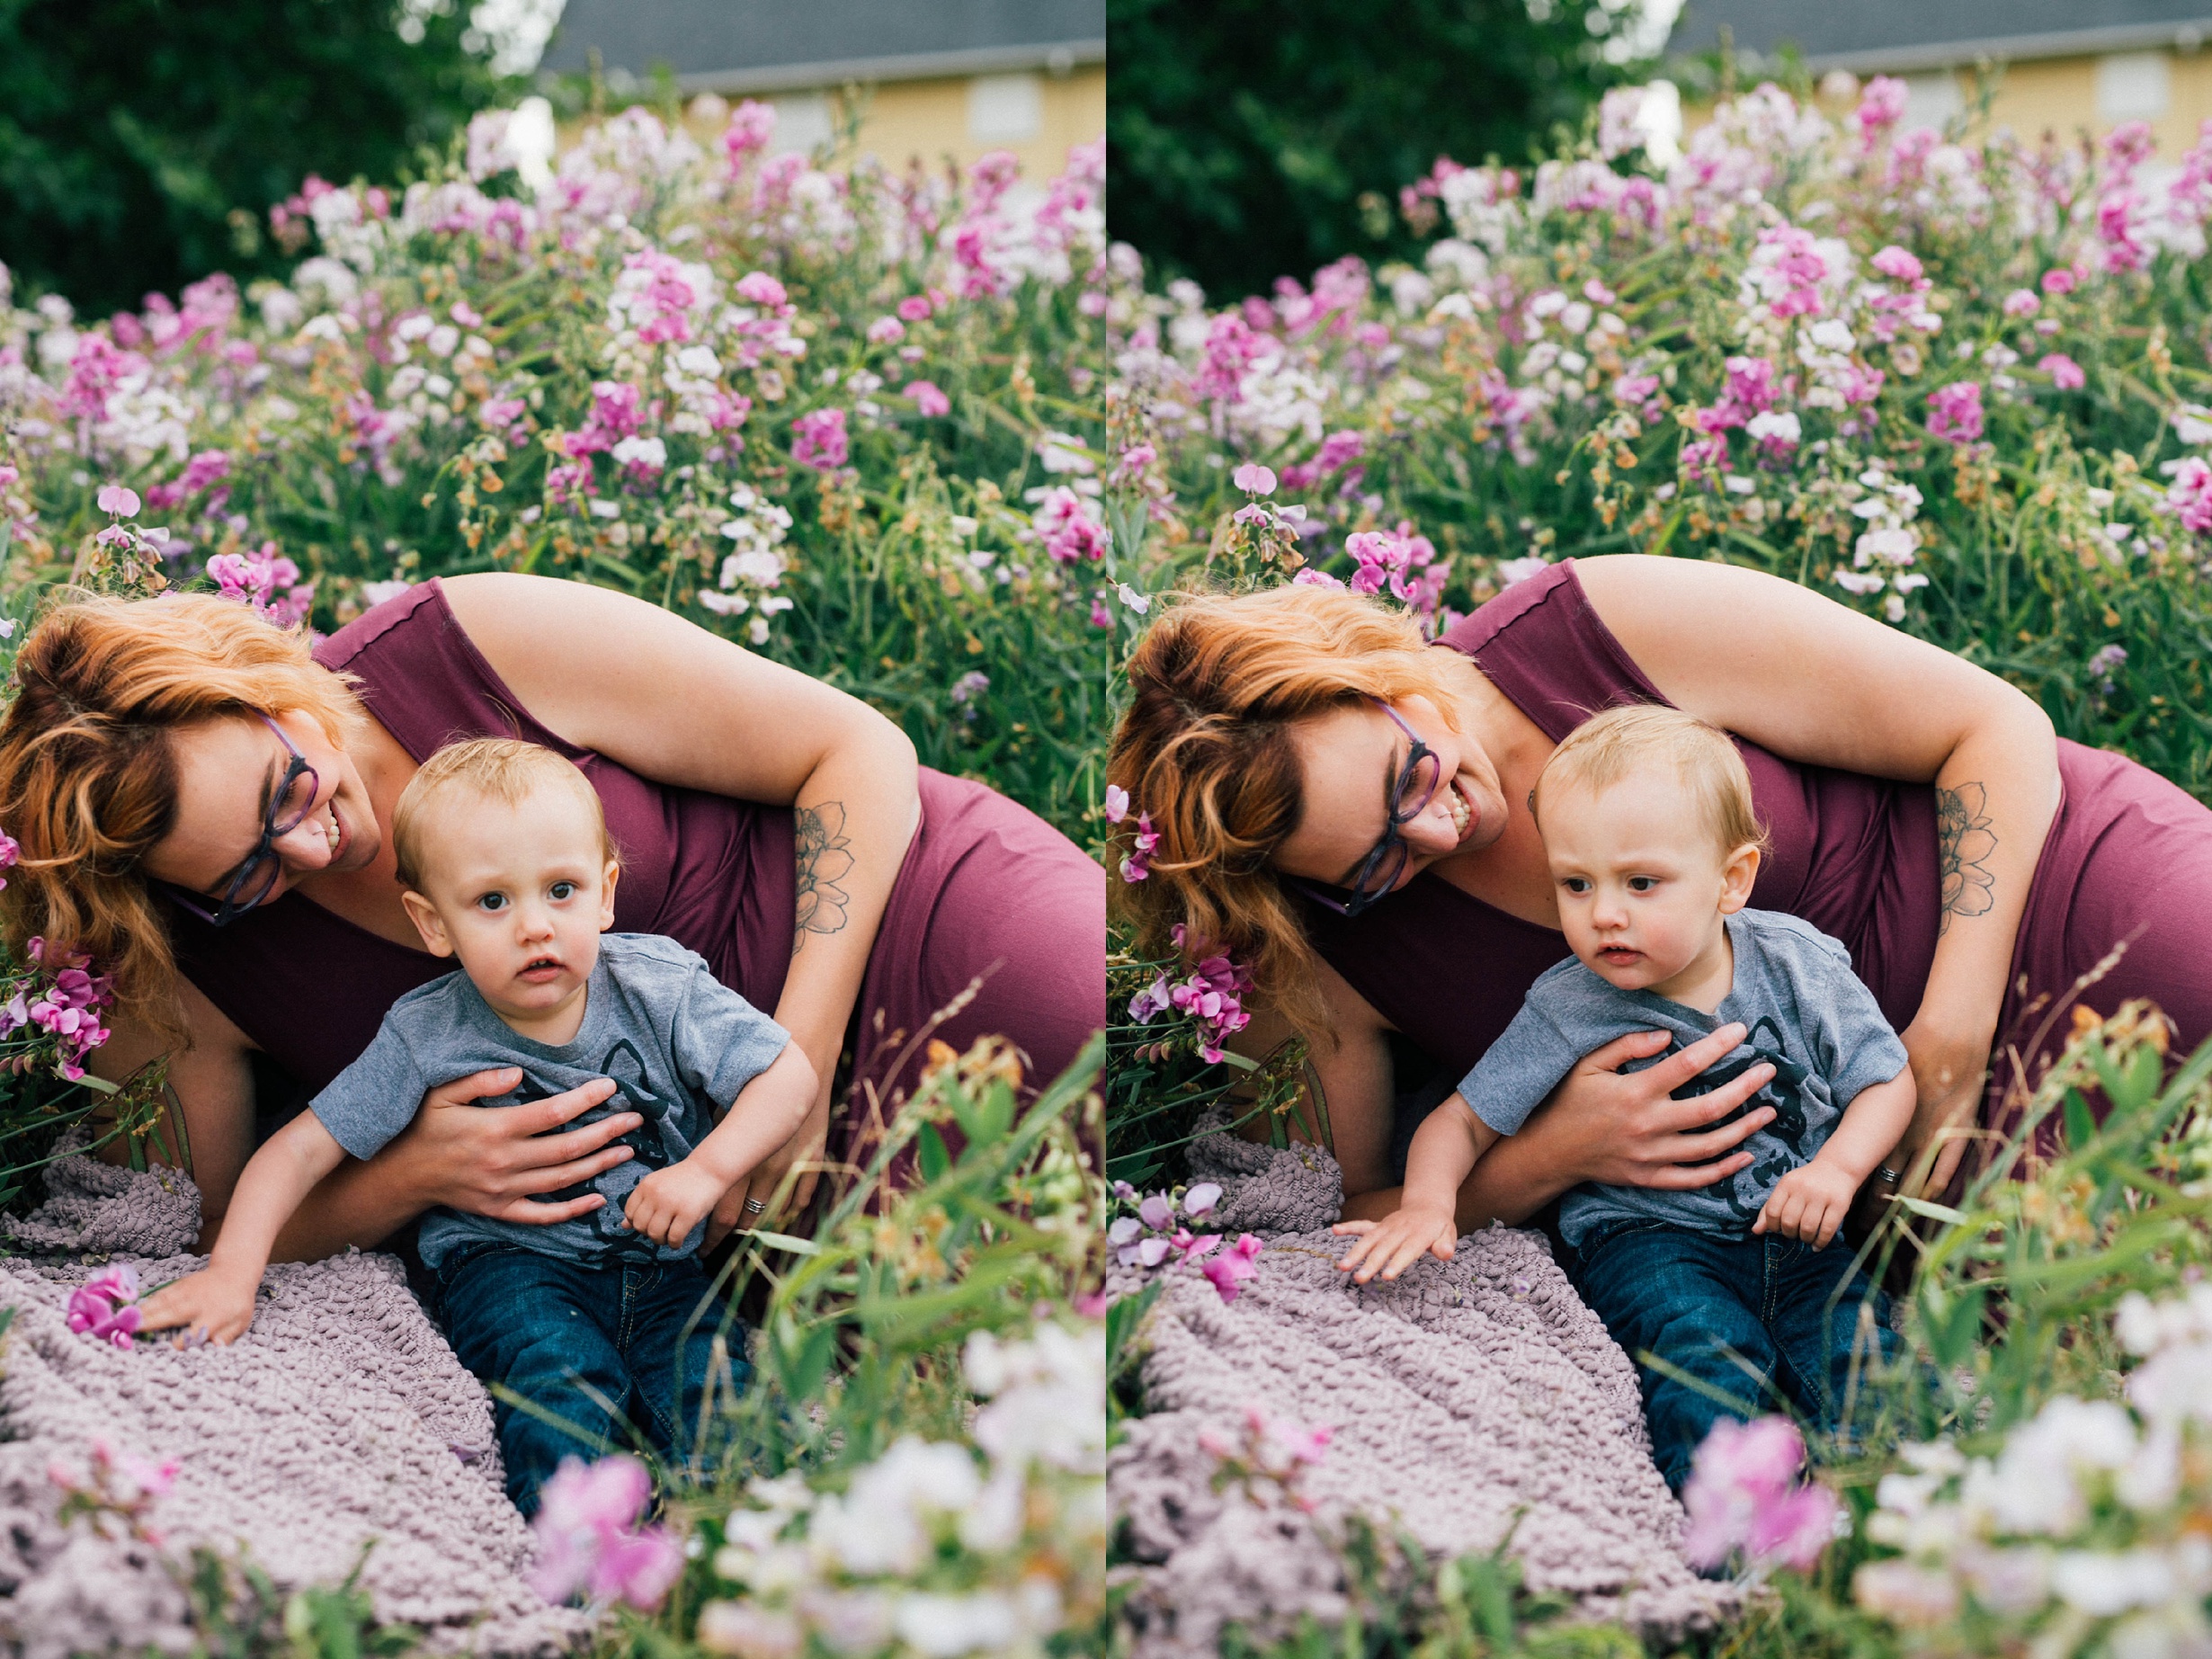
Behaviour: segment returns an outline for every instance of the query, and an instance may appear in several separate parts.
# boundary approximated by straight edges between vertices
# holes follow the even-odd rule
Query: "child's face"
[[[1724,852],[1669,766],[1640,768],[1598,792],[1575,782],[1545,788],[1541,825],[1563,930],[1576,957],[1610,983],[1623,989],[1654,989],[1663,995],[1684,977],[1713,964],[1723,947],[1723,918],[1747,902],[1759,859],[1755,847]]]
[[[584,990],[597,959],[599,933],[611,925],[618,866],[603,857],[600,832],[587,806],[566,789],[548,787],[513,806],[457,789],[437,804],[422,873],[424,892],[403,894],[403,901],[431,952],[454,957],[494,1011],[510,1022],[528,1025],[558,1018]]]

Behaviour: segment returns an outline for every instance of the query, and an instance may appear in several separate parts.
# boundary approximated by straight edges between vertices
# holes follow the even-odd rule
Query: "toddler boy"
[[[247,1330],[272,1244],[293,1209],[348,1155],[366,1160],[405,1128],[429,1089],[485,1069],[519,1067],[522,1099],[542,1099],[604,1075],[620,1087],[585,1119],[635,1110],[647,1122],[628,1139],[636,1155],[592,1180],[606,1204],[574,1220],[538,1226],[435,1209],[421,1223],[419,1253],[436,1279],[446,1331],[464,1365],[531,1404],[495,1403],[509,1494],[526,1515],[563,1455],[596,1456],[628,1418],[660,1453],[679,1458],[696,1433],[718,1317],[697,1256],[707,1218],[725,1192],[798,1129],[816,1089],[814,1069],[781,1028],[714,979],[703,959],[666,937],[610,934],[620,864],[592,784],[566,757],[528,742],[486,738],[442,748],[421,767],[395,806],[393,836],[405,906],[431,953],[458,959],[461,968],[397,1000],[369,1048],[246,1164],[207,1268],[169,1286],[146,1303],[147,1328],[183,1326],[226,1344]]]
[[[1774,1075],[1737,1114],[1766,1105],[1775,1118],[1744,1142],[1753,1162],[1712,1186],[1682,1191],[1584,1183],[1563,1198],[1559,1228],[1576,1256],[1576,1285],[1624,1350],[1665,1362],[1639,1367],[1655,1458],[1672,1487],[1681,1489],[1696,1449],[1718,1418],[1753,1415],[1775,1389],[1809,1418],[1833,1428],[1848,1387],[1862,1301],[1873,1300],[1875,1351],[1890,1344],[1881,1295],[1853,1270],[1851,1250],[1829,1247],[1860,1185],[1902,1137],[1916,1102],[1906,1052],[1836,941],[1793,916],[1746,908],[1763,845],[1743,759],[1724,733],[1675,709],[1642,706],[1605,710],[1557,746],[1532,791],[1564,932],[1574,956],[1539,977],[1512,1023],[1413,1138],[1401,1209],[1381,1222],[1346,1223],[1336,1231],[1361,1235],[1341,1264],[1361,1280],[1396,1274],[1425,1251],[1445,1260],[1454,1253],[1456,1192],[1497,1137],[1514,1132],[1583,1057],[1624,1033],[1666,1029],[1672,1053],[1733,1021],[1747,1028],[1747,1041],[1677,1093],[1705,1093],[1763,1062]]]

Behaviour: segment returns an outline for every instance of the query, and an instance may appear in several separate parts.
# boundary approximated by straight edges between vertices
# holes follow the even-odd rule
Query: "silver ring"
[[[1882,1184],[1894,1186],[1901,1183],[1904,1172],[1887,1165],[1883,1165],[1875,1172],[1874,1179]]]
[[[763,1200],[748,1198],[743,1201],[743,1209],[745,1213],[754,1215],[763,1214],[768,1205]]]

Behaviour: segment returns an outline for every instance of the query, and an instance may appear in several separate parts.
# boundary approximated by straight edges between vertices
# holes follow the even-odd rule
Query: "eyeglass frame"
[[[1418,817],[1434,799],[1444,780],[1440,759],[1387,700],[1372,699],[1375,703],[1408,738],[1411,747],[1387,798],[1386,830],[1361,864],[1349,889],[1335,887],[1334,892],[1350,891],[1349,899],[1338,899],[1329,887],[1296,877],[1283,878],[1316,904],[1346,918],[1355,917],[1394,889],[1411,852],[1399,831]],[[1408,811],[1403,804],[1423,759],[1437,760],[1437,776],[1421,800]],[[1366,887],[1385,857],[1395,847],[1401,855],[1386,881],[1370,891]]]
[[[238,897],[265,864],[277,857],[274,840],[295,830],[310,814],[320,790],[319,774],[281,727],[264,712],[255,716],[278,737],[291,759],[272,793],[261,835],[213,911],[204,902],[208,896],[165,881],[159,884],[174,904],[213,927],[221,928],[266,901],[276,882],[272,875],[253,896],[240,904]],[[308,804],[288,823],[280,823],[278,814],[293,783],[303,774],[311,780]]]

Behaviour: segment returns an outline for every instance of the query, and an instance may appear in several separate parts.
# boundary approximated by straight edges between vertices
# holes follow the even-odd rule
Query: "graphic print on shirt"
[[[1716,1064],[1671,1093],[1672,1099],[1686,1100],[1713,1092],[1762,1061],[1775,1067],[1775,1077],[1744,1102],[1698,1132],[1722,1128],[1762,1106],[1774,1109],[1773,1121],[1752,1137],[1753,1164],[1714,1190],[1747,1228],[1763,1207],[1766,1196],[1784,1173],[1808,1162],[1803,1145],[1807,1128],[1803,1087],[1810,1074],[1807,1066],[1787,1057],[1779,1027],[1771,1015],[1762,1015],[1751,1029],[1745,1042],[1746,1054]],[[1681,1050],[1683,1046],[1678,1035],[1652,1064]],[[1733,1149],[1694,1163],[1709,1164],[1733,1154]],[[1758,1040],[1762,1030],[1771,1034],[1772,1048],[1762,1047]],[[1756,1143],[1770,1139],[1774,1145],[1763,1147]]]
[[[588,1180],[537,1197],[536,1202],[557,1202],[597,1191],[607,1202],[586,1217],[602,1237],[631,1244],[642,1242],[623,1224],[623,1205],[646,1173],[680,1161],[689,1152],[680,1130],[682,1105],[656,1090],[640,1052],[628,1038],[619,1039],[600,1063],[597,1073],[613,1078],[619,1086],[607,1100],[565,1124],[540,1133],[554,1134],[597,1122],[620,1112],[637,1111],[646,1119],[645,1124],[611,1142],[631,1147],[633,1156]],[[523,1084],[508,1101],[486,1103],[527,1103],[563,1091],[547,1089],[526,1071]]]

